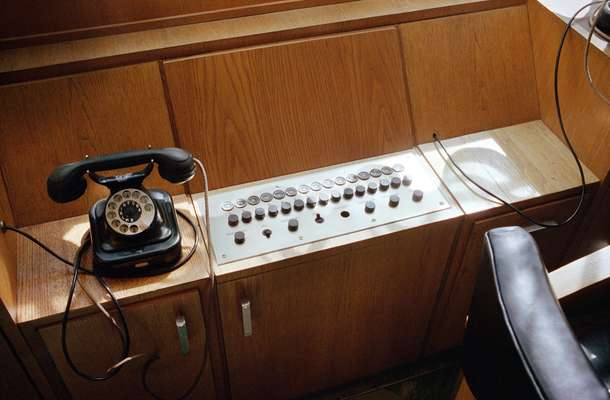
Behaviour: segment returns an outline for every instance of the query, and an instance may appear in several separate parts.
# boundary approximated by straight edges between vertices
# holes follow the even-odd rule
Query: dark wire
[[[562,135],[577,165],[579,171],[581,182],[581,189],[578,203],[572,214],[563,221],[551,224],[538,221],[526,214],[520,209],[488,190],[468,176],[456,162],[449,153],[439,138],[436,132],[433,133],[433,139],[441,148],[453,166],[472,184],[482,191],[511,209],[527,221],[535,225],[545,228],[556,228],[567,224],[573,220],[581,210],[585,195],[586,183],[582,165],[565,130],[559,98],[558,83],[559,68],[561,55],[565,40],[576,17],[586,8],[599,3],[599,1],[595,1],[587,4],[576,11],[569,21],[563,33],[557,52],[554,68],[554,94],[556,110]]]

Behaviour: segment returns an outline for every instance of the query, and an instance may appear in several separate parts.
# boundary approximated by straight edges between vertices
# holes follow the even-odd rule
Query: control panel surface
[[[212,191],[209,196],[210,227],[213,252],[218,265],[310,243],[446,209],[452,206],[441,191],[439,180],[421,155],[414,150],[409,150],[384,156],[367,159],[248,184]],[[201,215],[205,215],[202,196],[197,202]]]

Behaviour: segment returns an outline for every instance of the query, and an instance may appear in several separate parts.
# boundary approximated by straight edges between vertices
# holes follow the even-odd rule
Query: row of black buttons
[[[274,199],[281,200],[285,197],[295,197],[297,193],[306,194],[311,191],[319,191],[323,188],[330,189],[336,185],[341,186],[347,182],[351,183],[355,183],[359,180],[365,181],[372,177],[377,178],[383,175],[390,175],[395,172],[400,172],[405,169],[401,164],[397,164],[392,167],[386,166],[380,168],[374,168],[369,171],[362,171],[357,174],[349,174],[344,177],[339,176],[334,179],[326,179],[321,182],[314,182],[309,185],[301,185],[298,189],[294,187],[289,187],[284,190],[278,189],[272,193],[264,192],[260,196],[252,195],[245,199],[238,199],[233,202],[228,200],[220,206],[223,211],[230,211],[235,207],[242,208],[248,205],[256,206],[261,202],[269,202]],[[386,178],[381,178],[379,185],[383,191],[392,183]],[[392,182],[399,178],[393,177]],[[400,179],[398,185],[400,185]]]

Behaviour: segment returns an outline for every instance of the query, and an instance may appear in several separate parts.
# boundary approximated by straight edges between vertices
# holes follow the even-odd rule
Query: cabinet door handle
[[[246,300],[244,300],[241,304],[242,315],[243,331],[244,336],[247,337],[252,335],[251,309],[250,301]]]
[[[176,319],[176,324],[178,337],[179,341],[180,349],[182,356],[186,356],[190,351],[190,347],[189,343],[187,326],[185,317],[182,315],[178,315]]]

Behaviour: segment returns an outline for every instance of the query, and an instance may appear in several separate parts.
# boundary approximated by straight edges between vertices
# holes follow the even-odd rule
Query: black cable
[[[557,52],[554,69],[554,94],[556,110],[562,135],[577,165],[579,171],[581,182],[581,189],[578,203],[572,214],[564,220],[558,223],[550,224],[538,221],[526,214],[520,209],[488,190],[468,176],[456,162],[449,153],[435,131],[433,134],[433,140],[438,143],[449,160],[458,171],[472,184],[482,191],[511,209],[527,221],[535,225],[545,228],[556,228],[567,224],[573,220],[580,211],[585,198],[586,182],[582,165],[570,140],[566,132],[563,120],[559,98],[558,83],[559,68],[561,55],[565,40],[576,17],[585,9],[600,2],[596,1],[587,4],[576,11],[569,21],[563,33]]]

